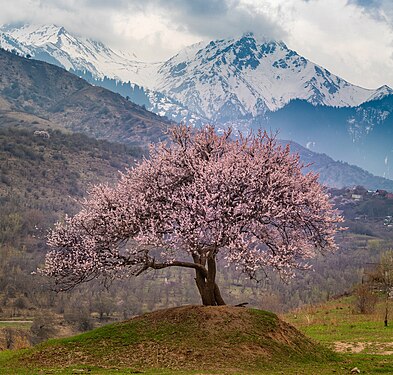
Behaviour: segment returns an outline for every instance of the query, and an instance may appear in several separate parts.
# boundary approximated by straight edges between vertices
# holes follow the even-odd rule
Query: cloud
[[[172,12],[178,10],[184,14],[192,14],[198,17],[201,16],[217,16],[228,12],[232,8],[237,5],[238,5],[239,1],[233,0],[200,0],[194,1],[174,0],[170,0],[166,1],[160,0],[154,1],[149,1],[155,6],[160,6],[161,8],[170,7]]]
[[[138,1],[127,1],[128,8],[136,12],[161,18],[161,21],[166,23],[169,29],[173,28],[191,35],[210,39],[241,35],[246,32],[251,31],[272,38],[283,38],[285,35],[283,28],[271,20],[269,16],[261,11],[251,4],[245,5],[241,0],[197,0],[193,1],[183,0],[145,0],[142,4]]]
[[[363,7],[368,7],[372,8],[379,7],[381,6],[382,2],[381,0],[349,0],[349,3],[352,4],[356,4]]]
[[[289,47],[313,61],[328,68],[332,72],[353,83],[372,88],[386,83],[393,87],[393,2],[389,0],[146,0],[18,0],[7,1],[3,0],[0,23],[29,23],[48,24],[52,23],[63,26],[72,33],[102,41],[113,48],[133,52],[141,59],[156,61],[167,59],[183,47],[203,40],[238,36],[249,31],[274,39],[283,39]]]
[[[108,23],[113,12],[112,8],[108,14],[103,7],[99,7],[93,11],[91,8],[86,7],[85,1],[80,2],[73,0],[14,0],[2,5],[2,11],[0,14],[0,24],[17,23],[54,24],[65,26],[70,31],[80,35],[95,37],[107,36],[111,29]]]
[[[94,38],[123,49],[129,49],[132,44],[137,54],[145,54],[150,59],[149,49],[154,52],[155,57],[163,58],[189,44],[205,39],[213,39],[240,35],[251,30],[257,34],[277,39],[284,39],[285,35],[282,27],[270,19],[269,15],[265,13],[251,4],[246,4],[241,0],[148,0],[142,1],[134,0],[14,0],[4,5],[0,16],[0,23],[12,23],[19,22],[44,24],[52,23],[64,26],[72,32]]]
[[[384,84],[393,85],[393,37],[392,22],[386,22],[389,7],[385,5],[383,0],[367,8],[361,5],[359,0],[357,2],[345,0],[269,0],[271,5],[277,11],[277,20],[287,33],[288,37],[286,41],[288,46],[304,56],[350,82],[368,88],[375,88]]]
[[[363,11],[376,19],[380,21],[384,21],[393,30],[393,2],[390,0],[348,0],[348,4],[357,6],[363,10]]]
[[[237,36],[249,31],[275,39],[282,39],[285,35],[284,30],[267,15],[251,4],[245,5],[237,1],[215,1],[205,8],[200,5],[205,1],[195,2],[187,2],[181,2],[188,5],[181,7],[174,6],[169,12],[175,24],[182,25],[189,33],[196,34],[206,38],[219,38],[231,36]],[[179,0],[174,0],[173,5],[180,2]]]

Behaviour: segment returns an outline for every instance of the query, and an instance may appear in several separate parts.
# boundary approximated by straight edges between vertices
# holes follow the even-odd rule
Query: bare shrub
[[[31,335],[31,344],[35,345],[50,338],[55,336],[56,332],[56,326],[55,317],[50,313],[42,313],[35,318],[30,329]]]
[[[366,284],[361,284],[356,287],[354,291],[355,299],[355,312],[363,314],[370,314],[374,312],[377,301],[377,296],[370,290],[370,286]]]
[[[76,307],[65,311],[64,315],[64,319],[65,319],[67,323],[72,324],[78,331],[82,331],[82,332],[90,330],[93,328],[93,322],[89,312],[87,308],[80,308]]]
[[[0,350],[16,350],[24,348],[31,346],[29,342],[30,337],[29,333],[22,329],[9,327],[5,327],[7,328],[0,329]]]

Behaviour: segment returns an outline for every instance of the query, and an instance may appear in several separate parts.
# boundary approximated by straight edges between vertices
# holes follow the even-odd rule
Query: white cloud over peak
[[[159,61],[168,58],[183,47],[199,41],[240,35],[249,31],[275,39],[282,39],[294,50],[352,83],[372,88],[385,84],[393,86],[393,2],[389,0],[190,0],[146,0],[142,2],[137,0],[0,0],[1,8],[0,23],[30,23],[62,25],[71,32],[102,41],[112,47],[136,54],[140,60]]]

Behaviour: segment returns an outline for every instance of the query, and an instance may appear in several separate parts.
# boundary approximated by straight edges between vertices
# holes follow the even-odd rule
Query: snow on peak
[[[230,118],[237,120],[251,117],[281,108],[294,99],[304,99],[315,105],[346,106],[355,106],[365,101],[374,91],[354,86],[289,49],[283,41],[276,41],[246,33],[237,38],[215,40],[181,52],[163,64],[159,71],[159,79],[154,89],[174,98],[201,116],[220,122]]]
[[[256,116],[280,109],[292,100],[297,99],[305,100],[315,105],[341,106],[356,106],[368,100],[376,99],[392,93],[392,89],[385,85],[377,90],[370,90],[353,85],[303,57],[287,47],[284,42],[272,40],[249,32],[238,37],[199,42],[183,49],[164,63],[148,63],[137,61],[135,56],[115,51],[101,43],[94,40],[73,35],[63,28],[56,25],[31,25],[15,26],[0,26],[0,44],[10,46],[23,53],[28,53],[35,58],[56,64],[74,72],[90,72],[92,77],[99,80],[106,77],[125,82],[131,82],[148,89],[151,101],[164,96],[172,103],[177,103],[181,112],[186,111],[211,122],[224,122],[249,121]],[[153,101],[151,108],[156,108]]]
[[[59,39],[63,35],[68,34],[64,28],[53,24],[49,25],[35,25],[30,24],[26,25],[22,25],[21,27],[10,25],[2,26],[1,30],[11,35],[21,43],[29,45],[41,46],[47,43],[51,43],[56,44]]]
[[[384,85],[380,87],[366,100],[368,101],[379,100],[389,95],[393,95],[393,89],[386,85]]]
[[[149,64],[137,61],[125,53],[114,51],[100,42],[87,38],[76,36],[68,32],[64,27],[60,27],[56,25],[29,25],[18,26],[10,25],[0,26],[0,32],[16,40],[23,45],[29,47],[32,56],[37,58],[60,66],[68,70],[75,71],[90,72],[92,76],[98,79],[103,79],[105,76],[117,79],[125,82],[130,81],[145,85],[149,84],[156,70],[156,64]]]
[[[5,33],[0,30],[0,47],[6,50],[11,51],[15,51],[20,54],[23,55],[30,54],[30,49],[11,36]]]

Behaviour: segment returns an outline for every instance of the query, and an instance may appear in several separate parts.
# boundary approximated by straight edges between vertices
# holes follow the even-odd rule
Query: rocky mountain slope
[[[100,87],[95,87],[65,70],[43,62],[20,57],[0,49],[0,125],[19,124],[29,123],[41,127],[49,126],[74,132],[81,132],[99,138],[131,144],[146,144],[157,141],[164,136],[164,132],[171,123],[160,117],[129,101],[119,95]]]

